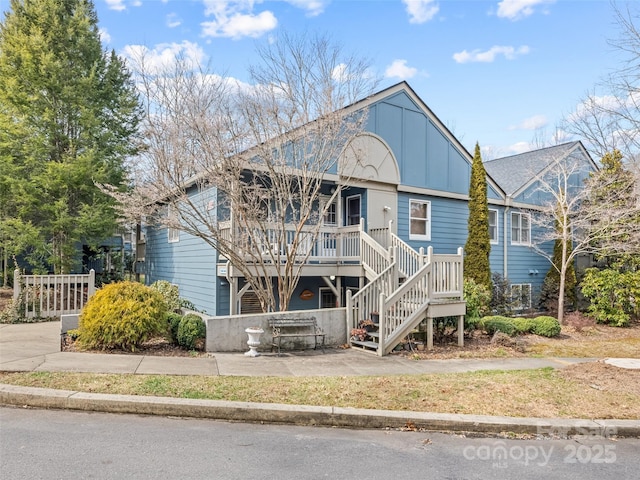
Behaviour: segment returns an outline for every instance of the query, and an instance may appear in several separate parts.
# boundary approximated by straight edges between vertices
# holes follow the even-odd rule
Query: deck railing
[[[232,237],[231,221],[219,222],[219,229],[221,238],[228,242],[235,238],[234,244],[238,247],[238,251],[244,250],[248,261],[259,256],[266,260],[277,260],[292,256],[304,258],[311,262],[331,260],[333,262],[359,261],[361,256],[361,225],[339,227],[325,226],[305,226],[301,228],[293,224],[283,227],[275,225],[262,225],[258,228],[236,227]]]
[[[95,273],[93,269],[87,274],[51,275],[22,275],[17,268],[14,272],[14,291],[13,296],[19,307],[18,315],[25,318],[46,318],[55,317],[66,314],[75,314],[80,312],[88,300],[95,292]]]

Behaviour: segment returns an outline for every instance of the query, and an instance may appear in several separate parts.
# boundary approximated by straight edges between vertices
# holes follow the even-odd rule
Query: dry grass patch
[[[568,315],[559,337],[554,338],[546,338],[528,334],[525,338],[527,344],[526,352],[531,355],[547,357],[589,357],[602,358],[606,357],[627,358],[640,358],[640,323],[636,322],[629,327],[623,328],[597,324],[587,317],[576,313]]]
[[[594,369],[606,368],[602,372],[580,365],[562,370],[544,369],[521,371],[487,371],[453,374],[350,377],[224,377],[140,375],[110,375],[38,372],[22,373],[0,373],[0,381],[12,384],[100,393],[145,395],[255,402],[397,410],[524,417],[603,418],[640,419],[640,392],[629,387],[630,383],[640,384],[640,371],[617,370],[617,382],[598,384],[599,388],[594,388],[594,377],[612,374],[608,367],[597,364]]]

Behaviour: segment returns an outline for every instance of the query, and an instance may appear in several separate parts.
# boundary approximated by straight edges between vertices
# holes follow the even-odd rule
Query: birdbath
[[[244,330],[249,336],[247,343],[250,349],[249,351],[245,352],[244,356],[254,357],[261,356],[257,349],[260,344],[260,337],[264,330],[259,327],[249,327]]]

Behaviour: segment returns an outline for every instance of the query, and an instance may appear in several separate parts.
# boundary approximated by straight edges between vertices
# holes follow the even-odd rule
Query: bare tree
[[[135,192],[121,203],[130,214],[152,217],[156,224],[197,237],[212,247],[240,272],[257,296],[264,311],[286,310],[300,277],[301,270],[319,234],[323,217],[333,198],[337,197],[355,162],[340,161],[346,157],[357,160],[361,152],[347,152],[366,121],[366,112],[352,102],[373,93],[375,79],[370,76],[368,62],[356,57],[346,57],[340,48],[322,37],[292,37],[284,35],[276,42],[258,49],[260,63],[250,68],[251,86],[215,74],[180,57],[168,67],[157,69],[143,55],[131,62],[146,105],[145,129],[147,148],[141,161],[146,172]],[[330,178],[334,185],[329,202],[320,201]]]
[[[534,250],[551,261],[553,254],[544,248],[549,242],[560,241],[562,252],[559,263],[551,265],[559,272],[558,321],[563,322],[566,274],[569,267],[577,256],[587,254],[610,254],[614,252],[640,253],[640,200],[636,194],[630,194],[635,189],[635,179],[631,175],[611,177],[606,170],[590,172],[589,163],[583,156],[574,154],[555,163],[536,178],[538,186],[536,193],[546,200],[541,208],[532,216],[532,223],[538,227],[538,233],[532,240]],[[610,188],[613,181],[616,188]]]
[[[624,56],[624,62],[620,68],[603,79],[601,83],[582,98],[575,112],[565,118],[563,128],[584,140],[587,148],[596,158],[600,158],[609,152],[619,149],[628,160],[640,154],[640,25],[640,9],[637,4],[627,3],[624,9],[612,3],[616,22],[620,30],[619,38],[610,42],[613,47]]]

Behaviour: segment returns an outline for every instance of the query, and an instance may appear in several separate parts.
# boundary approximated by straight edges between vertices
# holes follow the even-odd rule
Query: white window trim
[[[409,199],[409,239],[412,240],[431,241],[431,202],[427,200],[417,199]],[[411,215],[411,207],[412,203],[417,203],[426,204],[427,208],[427,219],[417,218],[415,220],[424,220],[426,223],[426,229],[425,227],[426,234],[411,234],[411,223],[413,218]]]
[[[491,209],[488,209],[489,214],[492,212],[496,213],[495,214],[495,239],[491,238],[490,239],[490,244],[498,244],[499,242],[500,234],[499,223],[499,210],[489,208]]]
[[[179,242],[180,238],[180,232],[178,229],[167,227],[167,235],[168,243],[175,243]],[[174,209],[171,205],[167,205],[167,218],[171,218],[175,216]]]
[[[333,202],[329,202],[331,196],[323,196],[320,198],[321,202],[321,209],[324,213],[321,220],[323,226],[327,226],[334,227],[338,225],[338,205],[337,198],[334,198]],[[332,204],[334,209],[335,222],[331,223],[327,223],[325,220],[325,215],[330,211],[325,209]]]
[[[512,304],[515,303],[514,294],[514,287],[518,287],[520,293],[518,301],[519,305],[513,307],[514,310],[519,311],[531,309],[532,303],[532,283],[522,283],[520,284],[511,284],[511,298]],[[523,305],[521,301],[522,299],[522,287],[528,287],[528,304]]]
[[[531,246],[531,215],[527,213],[521,212],[512,212],[510,217],[511,221],[511,245]],[[526,241],[518,240],[520,241],[514,241],[513,237],[513,233],[514,225],[513,226],[514,215],[519,215],[518,225],[518,229],[520,233],[520,237],[522,237],[522,218],[526,217],[528,220],[528,240]]]

